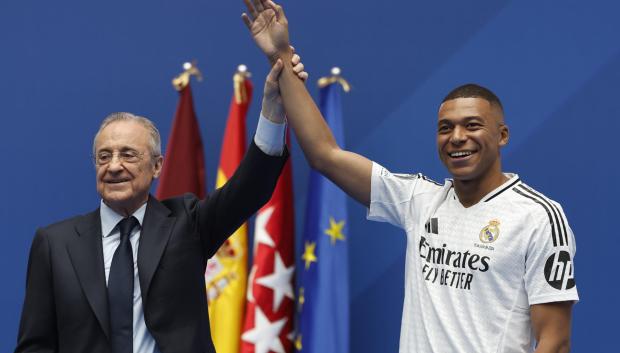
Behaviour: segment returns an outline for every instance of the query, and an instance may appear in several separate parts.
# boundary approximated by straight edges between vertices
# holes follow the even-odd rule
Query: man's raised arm
[[[288,120],[309,163],[312,167],[322,173],[356,200],[368,207],[370,202],[370,191],[372,163],[367,158],[351,152],[340,149],[314,101],[306,89],[302,81],[298,79],[291,63],[291,59],[293,54],[289,44],[288,23],[282,8],[271,1],[261,0],[244,0],[248,10],[248,14],[243,13],[242,17],[257,44],[274,66],[274,70],[281,71],[279,77],[280,92]]]

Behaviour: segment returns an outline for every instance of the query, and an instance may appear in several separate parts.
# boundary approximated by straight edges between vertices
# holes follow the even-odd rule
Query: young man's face
[[[445,102],[440,106],[438,117],[437,144],[439,157],[454,179],[465,181],[484,177],[490,173],[501,173],[500,152],[500,147],[505,145],[508,141],[508,129],[503,123],[503,115],[500,107],[482,98],[456,98]]]

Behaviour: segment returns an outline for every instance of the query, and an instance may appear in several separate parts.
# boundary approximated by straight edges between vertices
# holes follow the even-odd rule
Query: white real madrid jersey
[[[471,207],[466,208],[459,202],[450,179],[442,186],[419,174],[410,175],[392,174],[380,165],[373,163],[370,205],[368,219],[388,222],[404,229],[407,236],[404,303],[401,327],[400,352],[434,353],[495,353],[532,352],[535,342],[530,323],[530,305],[558,301],[577,301],[578,297],[574,276],[573,259],[575,252],[574,235],[567,222],[560,205],[524,184],[517,175],[508,174],[509,180]]]

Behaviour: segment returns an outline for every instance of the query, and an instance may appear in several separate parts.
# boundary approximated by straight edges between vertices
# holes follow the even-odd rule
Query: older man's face
[[[162,164],[162,156],[155,157],[151,155],[149,140],[149,131],[139,123],[132,121],[116,121],[105,127],[100,133],[95,142],[95,154],[96,166],[97,190],[106,204],[122,215],[129,215],[147,201],[151,182],[160,175]],[[105,157],[112,156],[109,160]]]

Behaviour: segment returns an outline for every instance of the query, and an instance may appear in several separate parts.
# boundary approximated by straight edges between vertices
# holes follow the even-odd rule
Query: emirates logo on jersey
[[[549,285],[558,290],[567,290],[573,288],[575,285],[573,264],[569,253],[565,251],[554,252],[547,260],[544,269],[545,278]]]
[[[480,232],[479,237],[480,241],[484,243],[491,243],[497,240],[499,236],[500,232],[499,225],[500,225],[500,221],[496,219],[489,221],[489,224],[483,228]]]

